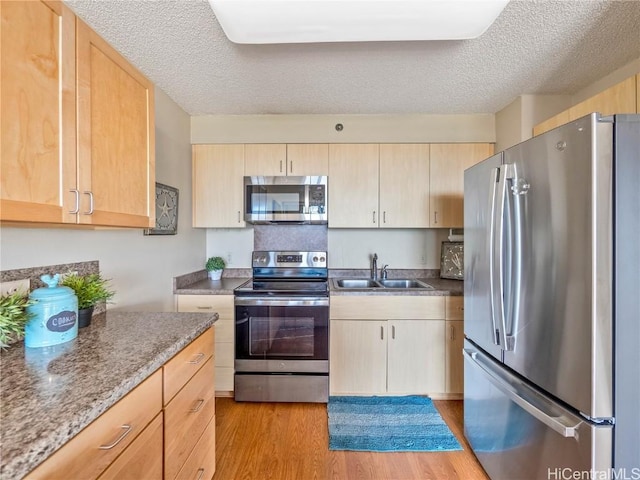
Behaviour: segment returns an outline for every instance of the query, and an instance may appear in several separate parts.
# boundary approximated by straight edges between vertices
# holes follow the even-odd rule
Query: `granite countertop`
[[[108,312],[93,317],[91,325],[80,330],[77,338],[67,343],[45,348],[24,348],[24,342],[13,345],[0,355],[2,374],[0,380],[0,400],[1,448],[0,478],[18,479],[23,477],[164,364],[216,321],[218,314],[196,313]]]
[[[214,281],[207,278],[196,281],[183,287],[174,289],[174,294],[191,295],[234,295],[234,289],[251,279],[249,277],[229,278],[224,277],[220,280]]]

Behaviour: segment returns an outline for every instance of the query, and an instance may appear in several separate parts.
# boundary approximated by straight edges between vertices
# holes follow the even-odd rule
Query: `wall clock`
[[[156,227],[151,229],[144,229],[144,235],[175,235],[177,232],[178,210],[178,198],[179,194],[178,189],[161,183],[156,183],[156,193],[155,197],[156,203]]]
[[[442,242],[441,259],[441,267],[440,276],[441,278],[463,280],[463,273],[464,251],[463,242]]]

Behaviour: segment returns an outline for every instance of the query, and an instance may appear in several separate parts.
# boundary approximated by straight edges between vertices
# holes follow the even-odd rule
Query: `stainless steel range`
[[[303,402],[328,402],[329,301],[328,284],[327,252],[277,252],[257,251],[252,254],[253,279],[235,289],[235,400],[240,401]]]

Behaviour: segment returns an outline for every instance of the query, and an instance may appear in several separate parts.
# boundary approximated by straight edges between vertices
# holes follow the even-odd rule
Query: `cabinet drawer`
[[[26,477],[30,479],[51,478],[96,478],[124,451],[162,409],[162,374],[160,369],[110,408]]]
[[[163,476],[163,416],[161,412],[116,460],[109,467],[99,478],[99,480],[162,480]]]
[[[214,332],[214,328],[210,328],[191,343],[165,364],[164,369],[164,405],[167,405],[176,394],[202,366],[213,354],[215,337]]]
[[[331,296],[331,307],[330,314],[332,319],[377,319],[381,320],[394,319],[444,319],[444,296],[410,296],[368,295],[366,296]]]
[[[214,362],[211,357],[205,364],[174,398],[165,409],[165,478],[173,479],[177,474],[205,429],[215,412]]]
[[[197,479],[208,480],[212,478],[215,472],[215,415],[210,421],[204,432],[183,466],[176,477],[179,480],[192,480]]]
[[[445,299],[445,320],[464,320],[464,296],[446,296]]]
[[[234,311],[234,299],[233,295],[178,295],[177,303],[179,312],[214,312],[218,313],[220,319],[233,319]]]

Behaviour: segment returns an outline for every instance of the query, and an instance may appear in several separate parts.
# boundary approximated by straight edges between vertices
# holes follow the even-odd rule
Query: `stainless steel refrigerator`
[[[503,151],[464,172],[465,263],[464,268],[464,432],[476,455],[491,479],[640,478],[640,150],[640,115],[619,115],[608,117],[592,114]]]

